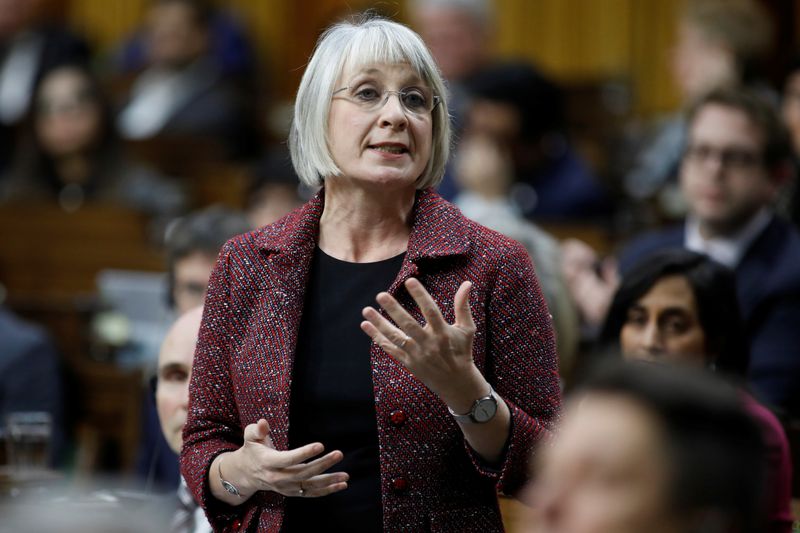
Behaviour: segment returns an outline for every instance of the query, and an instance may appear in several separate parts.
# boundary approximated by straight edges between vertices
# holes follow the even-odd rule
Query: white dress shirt
[[[740,230],[729,236],[721,237],[704,238],[701,234],[699,221],[693,217],[687,217],[684,240],[686,248],[692,251],[705,254],[714,260],[732,269],[736,268],[751,245],[772,220],[773,214],[768,208],[762,208]]]

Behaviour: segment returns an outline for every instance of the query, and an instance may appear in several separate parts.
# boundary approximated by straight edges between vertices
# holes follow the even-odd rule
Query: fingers
[[[324,474],[312,477],[302,482],[302,487],[304,490],[303,497],[319,497],[328,495],[346,489],[348,486],[349,475],[343,472]]]
[[[398,326],[400,330],[400,337],[398,342],[403,340],[407,335],[419,341],[424,334],[422,326],[401,306],[397,300],[388,293],[382,292],[377,295],[376,300],[385,310]],[[378,314],[381,319],[384,318]],[[387,324],[390,324],[384,319]]]
[[[407,341],[401,336],[405,335],[389,323],[375,310],[371,308],[364,308],[363,315],[368,319],[360,324],[361,328],[379,347],[406,366],[408,354],[403,350],[410,347],[406,344],[414,341]],[[382,325],[384,321],[392,331],[398,331],[394,335],[396,342],[392,340],[385,335],[376,327],[375,322]],[[403,348],[398,347],[402,344]]]
[[[244,440],[262,444],[274,448],[270,435],[270,430],[268,422],[263,418],[258,420],[255,424],[250,424],[245,427],[244,434]]]
[[[472,283],[468,281],[464,281],[459,287],[454,298],[455,325],[463,328],[467,330],[474,330],[475,326],[469,303],[469,299]]]
[[[325,447],[320,443],[312,443],[301,447],[285,451],[277,452],[276,456],[272,465],[275,468],[285,468],[303,463],[323,452]]]
[[[288,472],[292,473],[298,477],[306,479],[316,476],[324,472],[338,463],[343,459],[343,455],[341,451],[336,450],[329,453],[324,456],[307,463],[303,463],[284,469]]]
[[[437,304],[419,281],[414,278],[409,278],[405,283],[406,288],[420,309],[428,325],[437,333],[441,332],[449,325],[443,317]]]

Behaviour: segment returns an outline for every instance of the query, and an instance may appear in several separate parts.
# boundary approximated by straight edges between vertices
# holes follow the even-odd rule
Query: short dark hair
[[[203,253],[213,258],[217,256],[222,246],[232,237],[250,231],[251,226],[244,214],[235,210],[220,206],[212,206],[205,209],[191,213],[174,221],[166,230],[165,243],[168,273],[168,296],[170,305],[174,304],[172,297],[175,280],[175,263],[197,252]]]
[[[649,411],[658,421],[666,438],[671,481],[668,491],[672,511],[683,516],[696,516],[705,522],[700,531],[735,531],[750,533],[763,531],[764,510],[763,489],[766,469],[765,456],[766,451],[760,428],[752,417],[747,413],[736,388],[709,373],[698,369],[660,365],[643,362],[624,362],[618,361],[598,368],[578,389],[585,394],[606,394],[628,398]]]
[[[759,128],[764,136],[763,159],[765,166],[771,171],[776,170],[780,165],[790,161],[792,153],[789,133],[778,116],[777,110],[774,105],[767,101],[765,96],[758,95],[749,90],[738,88],[719,88],[711,91],[693,103],[688,112],[687,122],[690,126],[704,108],[710,105],[717,105],[737,110],[745,114],[751,122]]]
[[[738,378],[745,378],[749,360],[748,344],[744,332],[736,291],[735,275],[731,270],[704,255],[684,249],[675,248],[662,250],[645,257],[624,274],[620,285],[613,298],[600,338],[602,347],[618,353],[620,333],[626,321],[629,310],[640,299],[662,278],[676,275],[685,278],[691,288],[697,305],[699,321],[705,336],[707,353],[715,357],[710,363],[719,371]]]

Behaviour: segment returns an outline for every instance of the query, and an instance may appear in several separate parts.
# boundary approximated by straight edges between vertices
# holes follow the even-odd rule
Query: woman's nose
[[[387,91],[384,101],[380,108],[380,123],[382,126],[393,127],[399,129],[404,129],[408,123],[408,118],[406,110],[403,106],[399,93],[392,91]]]
[[[642,347],[649,353],[659,353],[663,351],[663,341],[658,324],[653,321],[647,324],[642,331],[641,342]]]

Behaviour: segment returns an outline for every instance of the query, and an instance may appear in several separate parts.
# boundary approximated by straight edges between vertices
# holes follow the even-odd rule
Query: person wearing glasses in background
[[[685,222],[675,227],[642,236],[624,249],[620,256],[618,270],[608,262],[598,269],[599,259],[585,244],[572,241],[564,246],[562,264],[569,289],[584,318],[590,323],[601,325],[618,283],[618,271],[624,276],[637,261],[661,249],[679,247],[705,254],[734,271],[745,336],[750,352],[748,382],[757,397],[790,417],[800,416],[800,261],[800,235],[792,225],[773,214],[772,206],[791,174],[788,137],[771,105],[751,93],[736,89],[718,89],[700,99],[688,114],[688,140],[680,171],[681,188],[689,210]]]
[[[227,242],[211,277],[190,387],[190,402],[181,461],[182,473],[216,529],[276,531],[503,531],[496,492],[514,493],[525,483],[528,459],[535,444],[548,435],[561,403],[552,324],[528,255],[522,245],[469,220],[432,190],[443,174],[451,142],[445,89],[437,67],[419,36],[401,24],[368,15],[355,22],[336,23],[321,36],[298,89],[290,143],[294,167],[304,183],[323,187],[311,201],[273,224]]]

